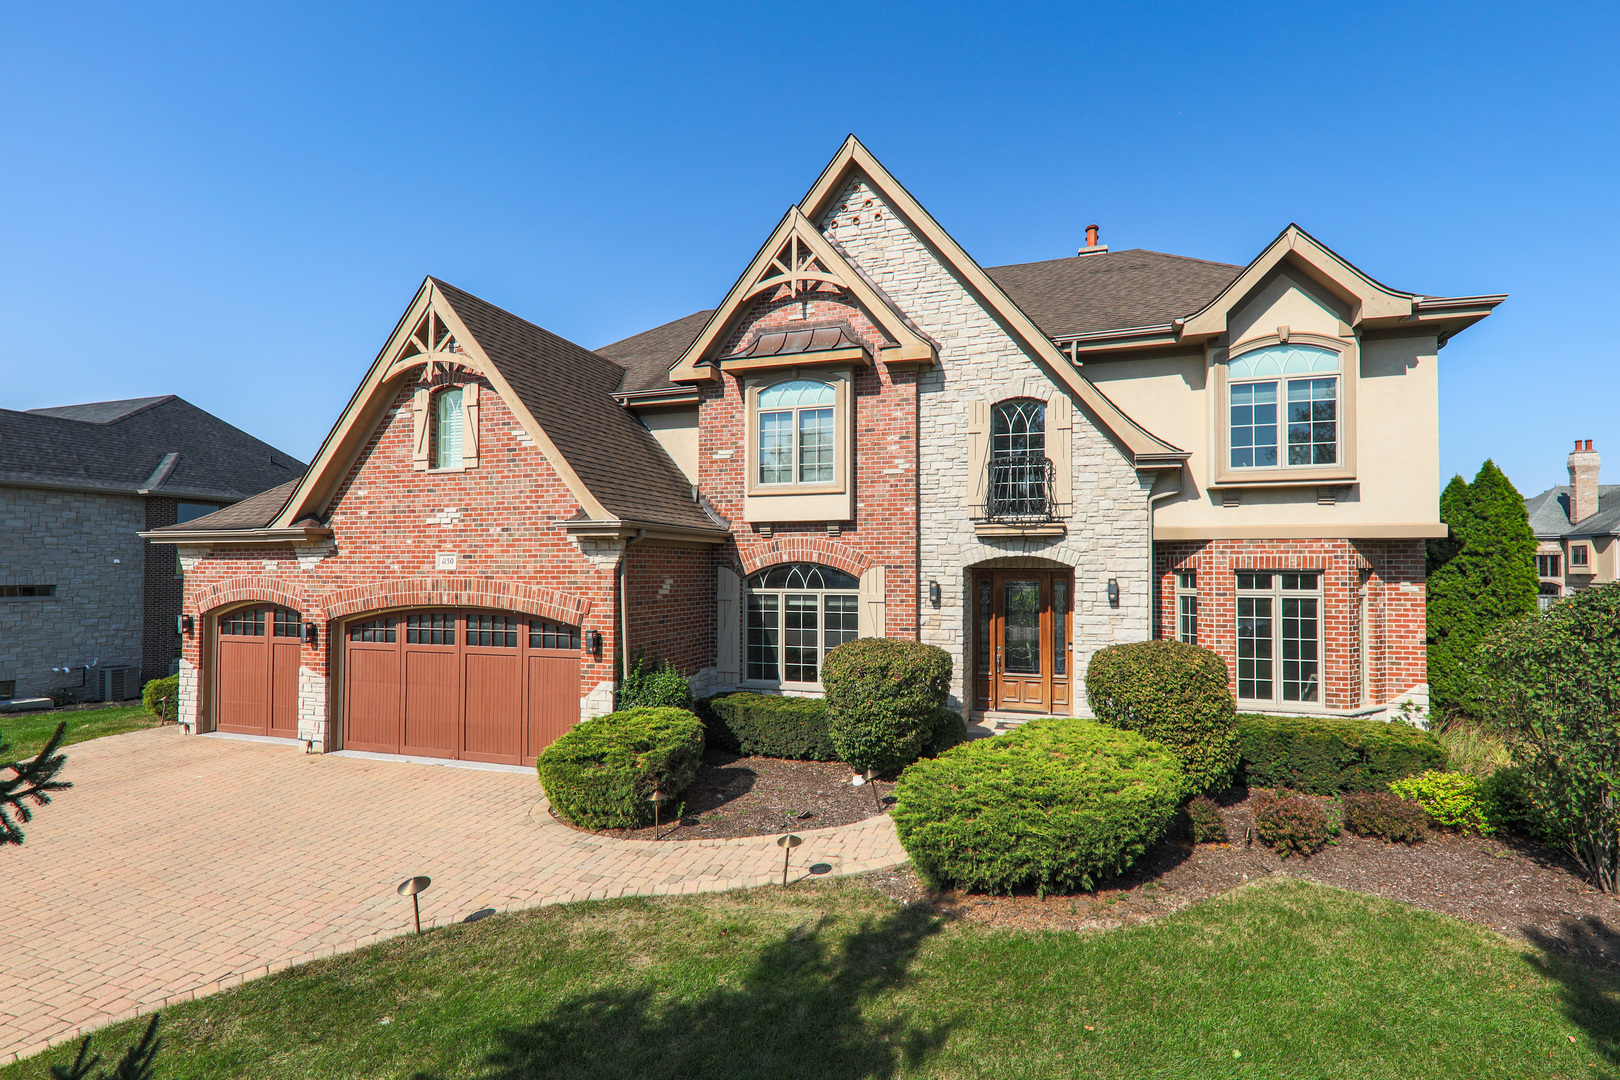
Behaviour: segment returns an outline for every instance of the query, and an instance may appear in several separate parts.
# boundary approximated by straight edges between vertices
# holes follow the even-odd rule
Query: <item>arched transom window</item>
[[[1230,400],[1229,455],[1232,468],[1266,468],[1333,465],[1339,462],[1339,353],[1329,349],[1296,343],[1266,346],[1234,357],[1226,366]]]
[[[753,682],[803,686],[819,685],[822,659],[829,650],[858,636],[859,584],[857,577],[831,567],[809,563],[790,563],[768,568],[746,578],[745,644],[745,680]]]
[[[794,379],[775,384],[760,391],[757,404],[759,481],[760,485],[824,484],[834,482],[836,461],[835,420],[836,393],[833,386],[820,380]]]
[[[1017,399],[998,403],[995,407],[992,423],[992,454],[997,457],[1031,454],[1040,455],[1045,453],[1045,403],[1037,400]]]

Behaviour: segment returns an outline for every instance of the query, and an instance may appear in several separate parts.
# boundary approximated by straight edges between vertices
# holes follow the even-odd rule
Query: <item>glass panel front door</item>
[[[1012,580],[1003,583],[1005,671],[1014,675],[1041,675],[1042,599],[1042,581]]]
[[[974,708],[983,709],[1067,714],[1070,710],[1069,633],[1071,576],[1065,571],[1024,571],[981,571],[972,576],[971,592],[976,608]]]

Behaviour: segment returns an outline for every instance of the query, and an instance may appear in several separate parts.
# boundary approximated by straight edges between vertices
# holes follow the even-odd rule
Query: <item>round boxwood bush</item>
[[[693,782],[704,747],[702,722],[690,711],[666,707],[627,710],[592,719],[569,729],[541,753],[537,764],[540,782],[553,810],[564,819],[582,828],[641,828],[654,822],[654,809],[649,797],[656,788],[673,801]]]
[[[885,638],[865,638],[847,642],[827,653],[821,674],[829,712],[829,734],[839,757],[857,770],[891,774],[917,760],[931,743],[949,692],[952,664],[948,653],[936,646]]]
[[[150,680],[144,684],[142,692],[142,703],[147,712],[166,720],[175,718],[178,714],[179,676],[174,675],[163,678]]]
[[[1159,840],[1177,813],[1186,776],[1172,751],[1140,735],[1072,717],[1030,721],[1009,735],[964,743],[935,758],[913,764],[901,777],[892,814],[900,838],[920,875],[936,888],[953,886],[994,893],[1032,886],[1041,894],[1094,888],[1097,882],[1128,868]]]
[[[1137,731],[1173,749],[1188,775],[1188,793],[1219,793],[1232,786],[1239,760],[1234,701],[1229,690],[1229,674],[1223,658],[1210,650],[1173,640],[1157,640],[1105,647],[1093,655],[1086,672],[1086,693],[1092,712],[1101,721],[1126,730]]]

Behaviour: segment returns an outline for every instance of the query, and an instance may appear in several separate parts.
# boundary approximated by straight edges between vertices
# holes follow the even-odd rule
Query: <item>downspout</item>
[[[1176,474],[1176,487],[1154,495],[1151,484],[1146,502],[1147,516],[1147,580],[1150,605],[1150,617],[1149,640],[1155,640],[1158,636],[1159,591],[1155,568],[1154,515],[1155,505],[1158,501],[1181,493],[1184,487],[1185,463],[1178,467]]]
[[[627,674],[630,656],[629,650],[627,590],[629,549],[631,545],[645,538],[646,530],[641,527],[634,538],[627,538],[617,564],[617,582],[619,598],[619,624],[618,629],[620,660],[618,678],[615,683],[615,708],[617,708],[617,696],[618,686]]]

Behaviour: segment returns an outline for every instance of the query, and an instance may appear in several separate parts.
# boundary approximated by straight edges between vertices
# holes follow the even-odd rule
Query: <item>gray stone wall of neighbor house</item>
[[[53,687],[79,684],[79,675],[52,674],[51,667],[76,666],[98,661],[100,666],[140,665],[142,656],[143,541],[136,535],[146,524],[144,501],[138,496],[88,494],[41,489],[0,487],[0,585],[55,585],[55,596],[48,599],[0,599],[0,680],[16,680],[16,697],[48,696]]]
[[[1149,639],[1151,622],[1146,498],[1152,474],[1140,474],[1076,402],[1072,410],[1072,503],[1066,510],[1067,535],[1054,540],[976,537],[969,500],[969,403],[1025,396],[1049,400],[1063,391],[864,180],[856,179],[817,224],[940,347],[941,365],[921,373],[920,442],[922,640],[944,647],[954,657],[953,705],[963,701],[971,567],[996,564],[1011,567],[1067,565],[1074,570],[1073,648],[1074,712],[1085,716],[1083,678],[1091,653],[1108,644]],[[941,584],[941,605],[935,609],[925,592],[931,579]],[[1111,578],[1119,583],[1119,605],[1110,605],[1106,587]]]

